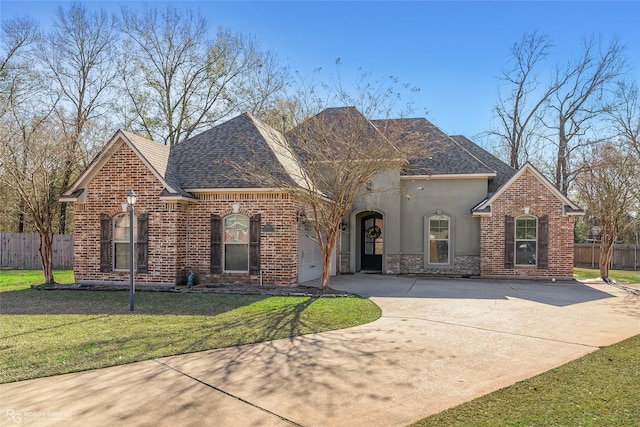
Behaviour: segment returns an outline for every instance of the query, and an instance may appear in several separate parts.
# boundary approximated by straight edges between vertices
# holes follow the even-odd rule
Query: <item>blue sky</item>
[[[394,76],[421,89],[414,101],[415,116],[424,116],[449,134],[463,134],[472,138],[489,129],[497,93],[497,77],[507,65],[510,46],[526,33],[536,30],[549,36],[554,45],[550,66],[543,74],[551,75],[553,64],[562,64],[579,55],[583,37],[600,36],[606,41],[616,36],[627,48],[627,56],[632,69],[630,77],[640,82],[640,1],[619,2],[543,1],[534,2],[506,1],[455,1],[447,2],[425,1],[398,2],[374,1],[313,1],[261,2],[239,1],[173,1],[172,5],[188,7],[205,15],[214,29],[220,26],[257,37],[263,48],[272,50],[303,75],[311,75],[315,68],[322,67],[328,74],[335,73],[335,60],[340,57],[344,76],[355,75],[358,67],[377,76]],[[45,26],[53,20],[55,8],[69,3],[54,1],[1,1],[0,10],[2,20],[28,14]],[[84,1],[87,5],[117,13],[121,1]],[[144,3],[126,2],[130,7]]]

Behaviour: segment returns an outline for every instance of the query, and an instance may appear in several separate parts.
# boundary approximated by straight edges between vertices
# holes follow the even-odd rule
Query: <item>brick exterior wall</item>
[[[572,278],[573,270],[573,262],[574,216],[563,216],[563,202],[527,169],[522,175],[507,188],[492,204],[492,211],[491,216],[481,216],[481,237],[480,241],[481,249],[480,265],[481,275],[489,277],[498,276],[502,277],[506,276],[528,278],[554,277],[560,279],[567,279]],[[548,215],[548,269],[543,269],[532,266],[515,266],[509,269],[505,268],[505,216],[519,217],[524,214],[524,207],[529,207],[529,214],[538,217]]]
[[[299,231],[295,216],[298,206],[287,193],[216,193],[198,194],[198,203],[189,204],[187,208],[186,259],[181,268],[186,270],[191,269],[204,281],[214,283],[243,283],[258,284],[261,276],[236,273],[209,274],[210,252],[210,222],[211,214],[219,214],[222,218],[233,213],[233,204],[239,204],[239,214],[249,217],[256,214],[261,214],[261,228],[268,223],[274,228],[273,232],[262,232],[260,247],[262,278],[263,284],[274,285],[296,285],[298,281],[298,263]]]
[[[298,224],[295,219],[295,213],[299,206],[288,193],[219,193],[197,194],[197,202],[166,202],[158,199],[163,187],[160,182],[132,150],[125,144],[121,144],[110,159],[96,174],[85,189],[87,197],[86,203],[75,203],[74,232],[74,272],[77,283],[126,283],[129,279],[129,271],[114,271],[106,273],[100,271],[100,215],[105,213],[114,216],[122,213],[122,203],[126,201],[126,195],[132,187],[138,196],[135,208],[136,215],[149,212],[149,241],[148,274],[135,273],[136,283],[163,284],[172,285],[185,280],[187,272],[192,269],[201,281],[220,283],[260,283],[260,275],[230,273],[214,275],[209,274],[210,256],[210,214],[217,214],[223,218],[233,212],[233,204],[239,204],[239,214],[250,217],[255,214],[261,214],[261,227],[268,223],[274,228],[273,232],[261,232],[261,257],[262,283],[269,285],[296,285],[298,281]]]
[[[74,219],[74,276],[78,283],[129,282],[129,271],[114,271],[107,273],[100,272],[100,215],[104,213],[113,216],[122,213],[122,203],[126,201],[126,194],[133,188],[138,197],[135,207],[135,214],[149,213],[149,258],[148,273],[135,275],[136,283],[173,284],[175,280],[178,251],[175,238],[179,209],[177,205],[168,205],[158,199],[163,188],[160,182],[131,149],[122,143],[110,160],[99,170],[85,189],[87,199],[86,203],[76,203]]]

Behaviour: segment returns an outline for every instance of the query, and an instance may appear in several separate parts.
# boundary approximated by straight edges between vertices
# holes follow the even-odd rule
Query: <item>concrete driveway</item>
[[[244,426],[404,426],[412,422],[568,362],[597,349],[640,333],[640,298],[608,285],[559,284],[509,281],[490,282],[477,280],[420,280],[378,275],[353,275],[333,278],[330,286],[368,296],[382,308],[383,314],[380,320],[354,328],[241,347],[171,357],[100,370],[0,385],[0,424],[4,426],[18,422],[29,425]]]

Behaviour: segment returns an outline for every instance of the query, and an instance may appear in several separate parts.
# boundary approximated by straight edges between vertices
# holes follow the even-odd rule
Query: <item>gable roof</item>
[[[384,136],[369,119],[364,116],[357,108],[350,106],[348,107],[333,107],[327,108],[312,116],[307,118],[295,127],[286,132],[286,136],[297,156],[302,162],[323,160],[328,161],[344,158],[349,145],[361,141],[367,144],[383,140]],[[321,146],[315,146],[309,141],[322,140]]]
[[[495,176],[496,170],[490,167],[455,139],[447,135],[425,118],[408,118],[401,119],[373,120],[374,124],[386,125],[390,124],[399,128],[399,138],[403,138],[411,142],[422,146],[424,150],[424,156],[411,159],[408,166],[402,172],[403,176],[463,175],[477,175],[489,177]]]
[[[512,177],[517,171],[517,170],[513,168],[498,158],[464,136],[460,135],[452,135],[451,138],[490,168],[496,172],[496,177],[489,181],[488,193],[493,194]]]
[[[61,202],[71,202],[80,200],[84,193],[84,188],[116,151],[120,142],[127,145],[156,177],[164,187],[163,194],[193,198],[193,196],[180,188],[170,176],[167,180],[168,161],[170,156],[170,147],[139,136],[130,132],[122,130],[118,130],[102,149],[89,165],[74,182],[63,194],[60,199]]]
[[[249,173],[239,170],[237,166],[244,163],[258,162],[274,173],[280,175],[294,183],[299,182],[293,176],[297,168],[287,159],[277,153],[277,149],[282,143],[282,137],[280,133],[264,124],[246,112],[211,129],[184,141],[172,147],[168,167],[181,188],[193,191],[200,189],[245,189],[264,188],[264,185]]]
[[[567,215],[580,216],[586,213],[579,207],[570,200],[561,192],[540,172],[528,161],[503,185],[492,195],[471,209],[474,216],[490,216],[492,203],[514,182],[520,178],[524,173],[528,171],[533,174],[535,178],[543,184],[563,205],[563,215]]]
[[[122,130],[118,131],[68,190],[64,192],[61,201],[77,201],[83,199],[83,191],[87,184],[113,154],[121,141],[128,145],[165,187],[159,196],[164,200],[181,199],[194,199],[192,192],[216,190],[251,189],[267,189],[265,185],[247,171],[243,171],[238,165],[258,162],[273,173],[287,180],[292,184],[308,188],[304,170],[295,154],[285,148],[286,140],[282,134],[247,113],[243,113],[209,130],[170,147]],[[448,136],[425,118],[368,120],[354,107],[337,107],[325,109],[309,120],[320,120],[323,127],[330,125],[338,135],[344,120],[361,119],[365,121],[365,132],[383,136],[379,130],[380,126],[393,126],[399,129],[399,137],[423,147],[424,156],[413,158],[401,173],[401,177],[432,176],[473,176],[489,178],[489,196],[515,175],[516,171],[463,136]],[[286,136],[296,139],[295,130]]]

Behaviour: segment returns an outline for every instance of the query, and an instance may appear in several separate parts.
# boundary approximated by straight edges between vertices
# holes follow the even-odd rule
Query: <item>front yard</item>
[[[99,291],[44,291],[31,289],[29,285],[42,283],[44,276],[31,272],[0,270],[0,383],[9,382],[117,365],[166,356],[259,342],[349,327],[373,321],[381,316],[380,308],[367,299],[352,297],[313,298],[307,297],[268,297],[255,295],[185,294],[157,292],[136,292],[136,312],[129,313],[129,292]],[[74,277],[68,272],[56,272],[56,281],[71,283]]]
[[[380,318],[380,309],[367,299],[343,297],[325,298],[143,292],[136,293],[136,313],[128,312],[128,292],[90,291],[39,291],[31,289],[29,285],[42,283],[42,275],[37,273],[0,271],[0,383],[85,370],[178,354],[264,341],[358,325]],[[640,377],[640,335],[601,349],[582,358],[506,388],[417,422],[411,427],[452,426],[637,426],[640,419],[640,400],[637,395]],[[620,283],[640,283],[640,272],[614,272],[610,275]],[[597,270],[576,269],[576,276],[582,279],[598,278]],[[71,272],[57,272],[56,281],[70,283],[74,280]]]

